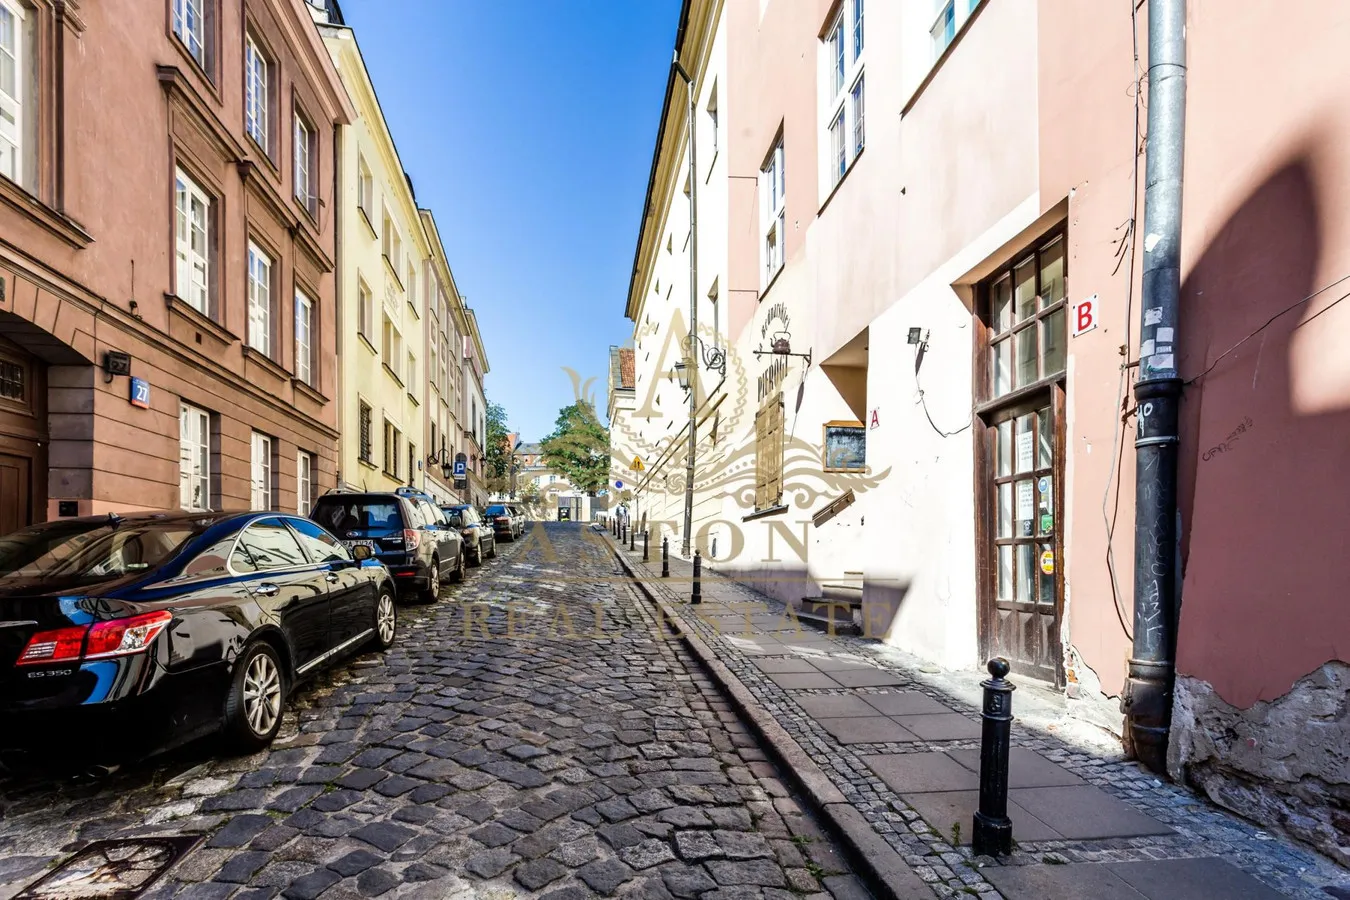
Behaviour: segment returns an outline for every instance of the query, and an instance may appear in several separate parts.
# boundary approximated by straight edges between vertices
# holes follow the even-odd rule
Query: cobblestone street
[[[438,605],[402,607],[397,645],[384,656],[364,655],[299,690],[279,741],[268,751],[244,758],[218,758],[205,746],[92,781],[14,776],[0,783],[0,894],[6,900],[90,840],[199,833],[200,843],[143,896],[157,900],[395,897],[438,898],[635,896],[736,900],[831,893],[841,899],[860,895],[845,862],[680,643],[663,638],[652,606],[629,585],[599,536],[570,525],[541,525],[444,593]]]

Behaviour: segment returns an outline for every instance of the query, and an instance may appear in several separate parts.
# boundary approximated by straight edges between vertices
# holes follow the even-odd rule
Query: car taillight
[[[33,635],[15,665],[25,665],[76,660],[79,659],[88,627],[72,627],[39,632]]]
[[[28,665],[89,659],[99,659],[133,654],[145,651],[172,620],[172,614],[166,610],[125,618],[99,622],[89,626],[78,626],[40,632],[33,635],[15,665]]]
[[[159,611],[128,618],[96,623],[91,627],[84,659],[97,659],[134,654],[145,650],[173,619],[169,611]]]
[[[411,529],[404,529],[403,535],[406,548],[410,550],[416,550],[420,545],[421,532]]]
[[[510,517],[500,516],[495,519],[496,522],[501,523],[510,523]]]

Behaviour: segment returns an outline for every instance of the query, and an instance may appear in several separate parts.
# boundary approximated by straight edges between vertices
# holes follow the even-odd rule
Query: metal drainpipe
[[[1150,0],[1148,14],[1148,109],[1140,379],[1133,386],[1137,406],[1134,604],[1134,637],[1123,709],[1127,716],[1128,733],[1135,757],[1153,772],[1165,773],[1173,695],[1179,594],[1177,500],[1178,425],[1182,383],[1176,368],[1176,332],[1179,308],[1186,71],[1186,0]]]
[[[690,205],[690,323],[685,355],[685,362],[689,380],[689,441],[687,454],[685,500],[682,547],[682,556],[690,557],[692,537],[692,510],[694,499],[695,458],[697,449],[698,371],[699,355],[696,351],[698,313],[697,238],[696,211],[697,207],[696,120],[696,101],[692,77],[680,64],[677,50],[673,63],[675,70],[687,85],[688,110]]]

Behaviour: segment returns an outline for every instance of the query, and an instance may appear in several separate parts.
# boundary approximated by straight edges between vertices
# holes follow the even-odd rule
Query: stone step
[[[861,631],[856,622],[851,608],[820,606],[812,606],[825,598],[812,597],[802,599],[794,605],[797,618],[804,625],[828,632],[832,630],[835,634],[857,634]]]
[[[863,588],[861,583],[852,584],[848,583],[839,583],[835,584],[826,584],[821,586],[821,594],[823,598],[834,602],[846,603],[854,607],[861,607],[863,598]]]

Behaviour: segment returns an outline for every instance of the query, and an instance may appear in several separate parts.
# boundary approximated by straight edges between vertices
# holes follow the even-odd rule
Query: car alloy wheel
[[[429,567],[428,576],[428,586],[425,593],[425,599],[429,602],[434,602],[438,599],[441,580],[439,561],[438,557],[433,557]]]
[[[233,749],[245,753],[254,752],[265,747],[274,739],[280,728],[285,706],[287,676],[277,649],[265,640],[258,640],[246,646],[236,661],[224,707],[224,736]]]
[[[274,662],[268,654],[257,654],[250,662],[244,678],[243,701],[246,720],[254,734],[260,738],[269,735],[280,716],[282,695],[281,676]]]
[[[387,649],[393,645],[397,628],[395,604],[392,594],[388,589],[381,589],[376,605],[375,622],[376,642],[381,649]]]
[[[462,583],[465,573],[465,552],[462,545],[457,555],[456,564],[450,580],[454,583]]]

